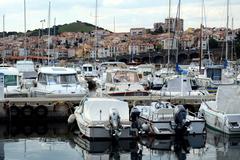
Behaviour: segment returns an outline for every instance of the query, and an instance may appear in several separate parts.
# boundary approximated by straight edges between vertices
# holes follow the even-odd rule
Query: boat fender
[[[75,114],[71,114],[68,118],[68,124],[72,124],[76,119],[76,118]]]
[[[154,134],[160,134],[160,131],[156,128],[158,127],[152,127],[154,132]]]
[[[25,105],[24,108],[23,106],[21,110],[22,116],[27,117],[31,117],[33,114],[33,107],[29,105]]]
[[[47,116],[48,112],[48,110],[46,106],[41,105],[37,107],[34,109],[34,111],[36,116],[40,118],[43,118]]]
[[[149,132],[149,125],[147,123],[143,123],[142,126],[142,130],[145,132]]]
[[[8,108],[7,112],[8,116],[14,117],[18,117],[20,114],[20,109],[14,104]]]

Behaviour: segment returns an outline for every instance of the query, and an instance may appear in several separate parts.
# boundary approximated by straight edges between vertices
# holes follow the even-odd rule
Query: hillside
[[[57,35],[63,32],[93,32],[91,31],[95,30],[95,25],[90,24],[85,22],[77,21],[72,23],[61,25],[57,25],[55,28],[55,33]],[[36,30],[28,30],[27,33],[28,36],[38,36],[39,34],[39,29],[34,29]],[[5,31],[5,36],[12,35],[21,35],[24,33],[16,32],[10,32],[6,33]],[[46,35],[48,34],[48,28],[44,28],[43,30],[43,34]],[[54,29],[52,28],[54,27],[50,28],[51,35],[53,35],[54,33]],[[2,32],[0,32],[0,37],[2,34]],[[98,29],[104,29],[102,28],[98,27],[100,28]],[[42,29],[40,32],[42,33]]]
[[[94,30],[95,28],[95,26],[91,24],[79,21],[75,22],[69,24],[66,24],[59,26],[58,33],[67,32],[90,32]]]

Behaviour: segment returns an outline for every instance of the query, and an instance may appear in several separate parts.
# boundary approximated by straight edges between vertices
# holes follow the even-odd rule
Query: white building
[[[167,39],[162,40],[163,49],[168,50],[166,49],[176,50],[177,48],[177,41],[174,37],[174,39],[172,38],[168,39],[170,38],[165,38]]]
[[[146,34],[146,29],[144,28],[131,28],[130,31],[130,35],[133,36],[143,35]]]
[[[139,54],[139,46],[137,45],[131,44],[133,45],[129,45],[129,55],[135,55]]]

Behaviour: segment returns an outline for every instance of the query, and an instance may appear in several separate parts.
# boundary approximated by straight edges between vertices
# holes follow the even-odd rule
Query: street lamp
[[[42,37],[43,35],[43,28],[45,21],[45,19],[39,21],[42,23]]]

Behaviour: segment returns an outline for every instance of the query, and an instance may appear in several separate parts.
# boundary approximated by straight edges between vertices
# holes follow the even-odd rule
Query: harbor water
[[[26,123],[22,124],[0,124],[1,129],[0,152],[0,160],[45,160],[49,159],[54,160],[78,160],[93,159],[100,160],[109,159],[156,160],[182,160],[186,159],[193,160],[219,160],[223,159],[226,160],[239,159],[240,137],[231,137],[209,130],[207,131],[207,135],[198,135],[181,138],[171,137],[165,137],[160,139],[156,139],[149,137],[143,137],[137,140],[105,141],[89,141],[76,134],[72,134],[69,127],[66,123],[35,123],[33,124]]]

